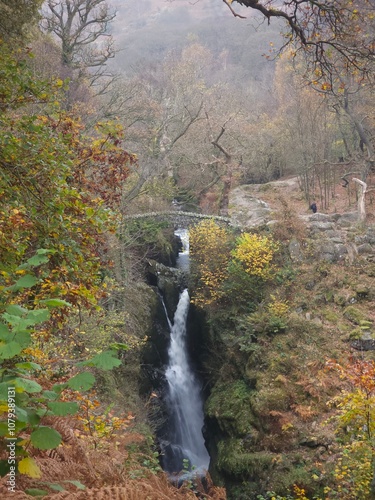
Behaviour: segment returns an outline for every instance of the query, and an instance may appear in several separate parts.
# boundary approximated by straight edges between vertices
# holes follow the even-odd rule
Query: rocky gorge
[[[255,310],[243,308],[240,319],[234,303],[221,310],[202,310],[192,305],[189,313],[191,320],[189,348],[203,385],[205,421],[204,434],[211,460],[209,469],[215,483],[226,487],[230,499],[256,500],[258,494],[274,491],[284,494],[297,483],[313,494],[322,490],[330,483],[329,476],[340,451],[335,437],[336,429],[332,422],[333,408],[329,402],[344,388],[339,374],[327,368],[332,359],[345,363],[357,354],[371,356],[375,344],[373,303],[375,295],[374,279],[375,229],[373,225],[359,223],[356,212],[297,214],[288,209],[278,215],[268,202],[249,193],[253,186],[242,186],[233,191],[230,214],[236,225],[243,224],[243,230],[273,234],[283,243],[282,269],[270,289],[262,294]],[[153,261],[148,268],[149,281],[164,297],[171,318],[177,303],[178,295],[190,280],[186,275]],[[287,304],[287,312],[278,318],[270,312],[270,305],[276,296]],[[161,404],[156,412],[165,423],[165,410]],[[168,346],[168,336],[164,335],[163,351]],[[161,390],[160,380],[151,390]],[[162,367],[160,353],[157,371]]]

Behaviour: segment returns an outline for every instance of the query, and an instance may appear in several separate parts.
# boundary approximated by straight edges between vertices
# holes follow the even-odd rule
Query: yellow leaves
[[[271,302],[268,306],[268,309],[272,316],[281,317],[285,316],[288,312],[289,310],[289,306],[287,301],[281,300],[277,298],[274,295],[270,294]]]
[[[293,429],[294,427],[292,423],[290,422],[286,422],[288,423],[283,424],[281,428],[282,432],[288,432],[288,431]]]
[[[309,500],[306,496],[306,492],[302,487],[301,489],[298,485],[294,484],[293,487],[295,498],[301,500]]]
[[[8,412],[9,408],[8,409],[8,404],[1,403],[0,406],[0,415]]]
[[[34,459],[30,457],[26,457],[21,460],[18,464],[18,471],[22,474],[28,475],[29,477],[34,478],[40,478],[42,474],[41,470],[40,469]]]
[[[269,277],[272,268],[271,263],[275,252],[278,248],[278,246],[274,241],[267,237],[255,235],[257,234],[244,233],[238,240],[236,249],[232,253],[233,257],[242,264],[246,273],[265,279]]]
[[[193,262],[193,271],[198,277],[198,281],[192,296],[192,302],[197,305],[208,305],[218,301],[225,296],[225,285],[230,279],[233,263],[242,272],[248,275],[265,279],[269,278],[273,269],[272,262],[274,254],[278,249],[278,245],[270,238],[248,233],[242,234],[237,240],[235,249],[231,251],[234,245],[233,238],[228,231],[222,228],[211,219],[200,223],[190,230],[190,252]],[[287,313],[288,307],[286,302],[275,299],[270,305],[270,310],[279,317]]]
[[[331,85],[329,83],[325,82],[321,85],[321,89],[325,91],[329,90],[331,89]]]
[[[208,305],[220,299],[224,294],[220,287],[229,274],[227,270],[230,258],[228,243],[229,241],[229,236],[226,230],[222,228],[212,220],[208,220],[202,222],[194,227],[190,231],[190,253],[197,269],[200,285],[196,287],[194,294],[192,298],[192,302],[197,305]]]

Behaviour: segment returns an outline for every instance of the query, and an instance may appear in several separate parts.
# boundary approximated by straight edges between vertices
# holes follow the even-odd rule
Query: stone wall
[[[328,214],[318,213],[308,216],[303,216],[307,227],[310,240],[309,251],[310,256],[318,260],[323,260],[332,263],[345,262],[352,263],[360,256],[364,256],[367,260],[375,262],[375,225],[364,226],[359,223],[358,215],[355,211],[350,213],[336,214]],[[296,261],[303,260],[306,253],[294,239],[289,248],[292,259]]]

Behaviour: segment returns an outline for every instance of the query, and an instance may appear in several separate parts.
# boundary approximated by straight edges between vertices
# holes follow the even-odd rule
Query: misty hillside
[[[170,2],[166,0],[148,0],[134,5],[118,0],[111,2],[118,12],[112,28],[119,52],[112,64],[119,70],[129,74],[136,72],[138,67],[147,62],[161,60],[168,51],[180,49],[193,38],[209,48],[217,57],[225,51],[229,62],[242,67],[244,77],[251,76],[257,80],[257,74],[271,66],[263,55],[269,53],[271,43],[277,43],[280,38],[281,25],[276,21],[268,26],[261,17],[256,14],[245,12],[246,19],[235,18],[224,4],[213,0],[204,0],[194,3],[183,0]]]

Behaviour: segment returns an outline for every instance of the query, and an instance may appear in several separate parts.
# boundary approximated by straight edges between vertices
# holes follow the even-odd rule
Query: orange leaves
[[[125,150],[122,145],[124,133],[121,125],[115,122],[101,122],[95,126],[98,135],[94,140],[82,142],[75,146],[78,154],[78,160],[74,172],[74,177],[76,182],[79,186],[83,186],[92,194],[98,196],[108,205],[112,208],[118,207],[121,200],[122,190],[122,185],[127,178],[130,172],[129,167],[136,163],[136,157]]]
[[[74,393],[67,396],[78,401],[80,408],[78,416],[78,420],[81,422],[84,433],[79,435],[82,439],[87,439],[92,442],[95,448],[102,446],[106,442],[115,434],[119,431],[123,431],[129,427],[135,418],[131,413],[125,415],[117,416],[113,410],[113,404],[106,407],[97,399],[95,391],[91,391],[89,394]]]
[[[375,394],[375,362],[372,360],[364,360],[351,357],[350,360],[350,364],[345,368],[334,360],[328,360],[326,364],[328,369],[333,369],[339,372],[341,378],[349,382],[352,387],[357,388],[369,394]]]

